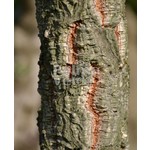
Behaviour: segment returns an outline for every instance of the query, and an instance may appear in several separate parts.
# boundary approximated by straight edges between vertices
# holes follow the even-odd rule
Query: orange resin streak
[[[95,71],[95,73],[93,77],[93,82],[91,86],[90,87],[88,94],[87,102],[87,106],[89,110],[93,115],[92,128],[93,128],[92,135],[92,145],[90,149],[91,150],[96,150],[96,146],[98,141],[99,135],[100,120],[100,116],[95,107],[94,102],[94,98],[98,85],[98,81],[100,80],[99,77],[100,76],[99,73],[98,68],[97,68],[93,66]]]
[[[101,23],[102,27],[106,26],[104,24],[105,19],[105,15],[104,10],[105,12],[104,7],[104,0],[95,0],[96,11],[98,11],[99,12],[102,19]]]
[[[72,24],[70,29],[70,33],[68,37],[68,41],[69,51],[69,62],[68,67],[69,65],[70,71],[69,78],[72,78],[72,65],[77,63],[77,49],[75,43],[75,39],[77,31],[78,27],[79,29],[80,23],[81,22],[76,22]]]

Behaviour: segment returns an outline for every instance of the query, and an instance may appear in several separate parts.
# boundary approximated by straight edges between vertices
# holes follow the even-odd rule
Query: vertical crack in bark
[[[81,21],[77,21],[72,24],[70,29],[67,44],[68,42],[69,51],[68,62],[67,66],[68,65],[70,69],[69,78],[72,78],[72,65],[77,63],[77,54],[78,56],[77,48],[75,44],[75,40],[77,32],[77,29],[80,27]]]
[[[104,0],[95,0],[96,12],[97,10],[101,17],[101,25],[103,29],[105,25],[104,26],[105,20],[105,12],[104,8],[105,8],[104,4]]]
[[[90,87],[87,97],[87,106],[88,110],[92,113],[93,117],[92,126],[93,129],[92,134],[92,144],[90,150],[96,150],[96,148],[98,141],[99,134],[100,120],[100,116],[97,109],[96,108],[94,102],[94,97],[97,90],[99,79],[100,81],[100,74],[98,68],[99,67],[97,67],[93,64],[92,66],[94,70],[94,73],[92,85]]]

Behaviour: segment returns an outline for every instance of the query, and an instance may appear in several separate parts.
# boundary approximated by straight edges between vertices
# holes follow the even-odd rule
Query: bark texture
[[[38,124],[40,135],[40,144],[41,150],[124,150],[128,150],[127,116],[128,108],[129,82],[129,71],[127,61],[128,57],[127,48],[126,20],[125,15],[125,0],[40,0],[36,0],[36,13],[39,31],[39,35],[41,42],[41,51],[39,63],[40,68],[39,77],[39,85],[38,90],[41,96],[41,108],[39,111]]]

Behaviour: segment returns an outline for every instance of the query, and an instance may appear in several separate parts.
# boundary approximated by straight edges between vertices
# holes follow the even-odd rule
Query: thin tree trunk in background
[[[125,0],[40,0],[36,0],[36,14],[39,31],[39,35],[41,42],[41,53],[39,63],[40,68],[39,77],[39,86],[38,90],[41,96],[41,110],[39,111],[38,124],[40,135],[40,144],[41,150],[116,150],[129,149],[128,143],[127,122],[128,106],[129,84],[129,71],[127,63],[128,48],[127,43],[125,8]]]

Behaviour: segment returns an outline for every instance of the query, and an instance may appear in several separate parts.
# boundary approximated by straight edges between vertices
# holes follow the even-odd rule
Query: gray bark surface
[[[40,144],[41,150],[123,150],[129,150],[128,142],[127,123],[128,106],[129,84],[129,71],[127,61],[128,52],[126,28],[125,5],[125,0],[40,0],[36,0],[36,14],[39,31],[39,37],[41,41],[41,51],[39,63],[40,68],[39,77],[39,85],[38,90],[41,96],[41,109],[39,110],[38,123],[40,138]]]

